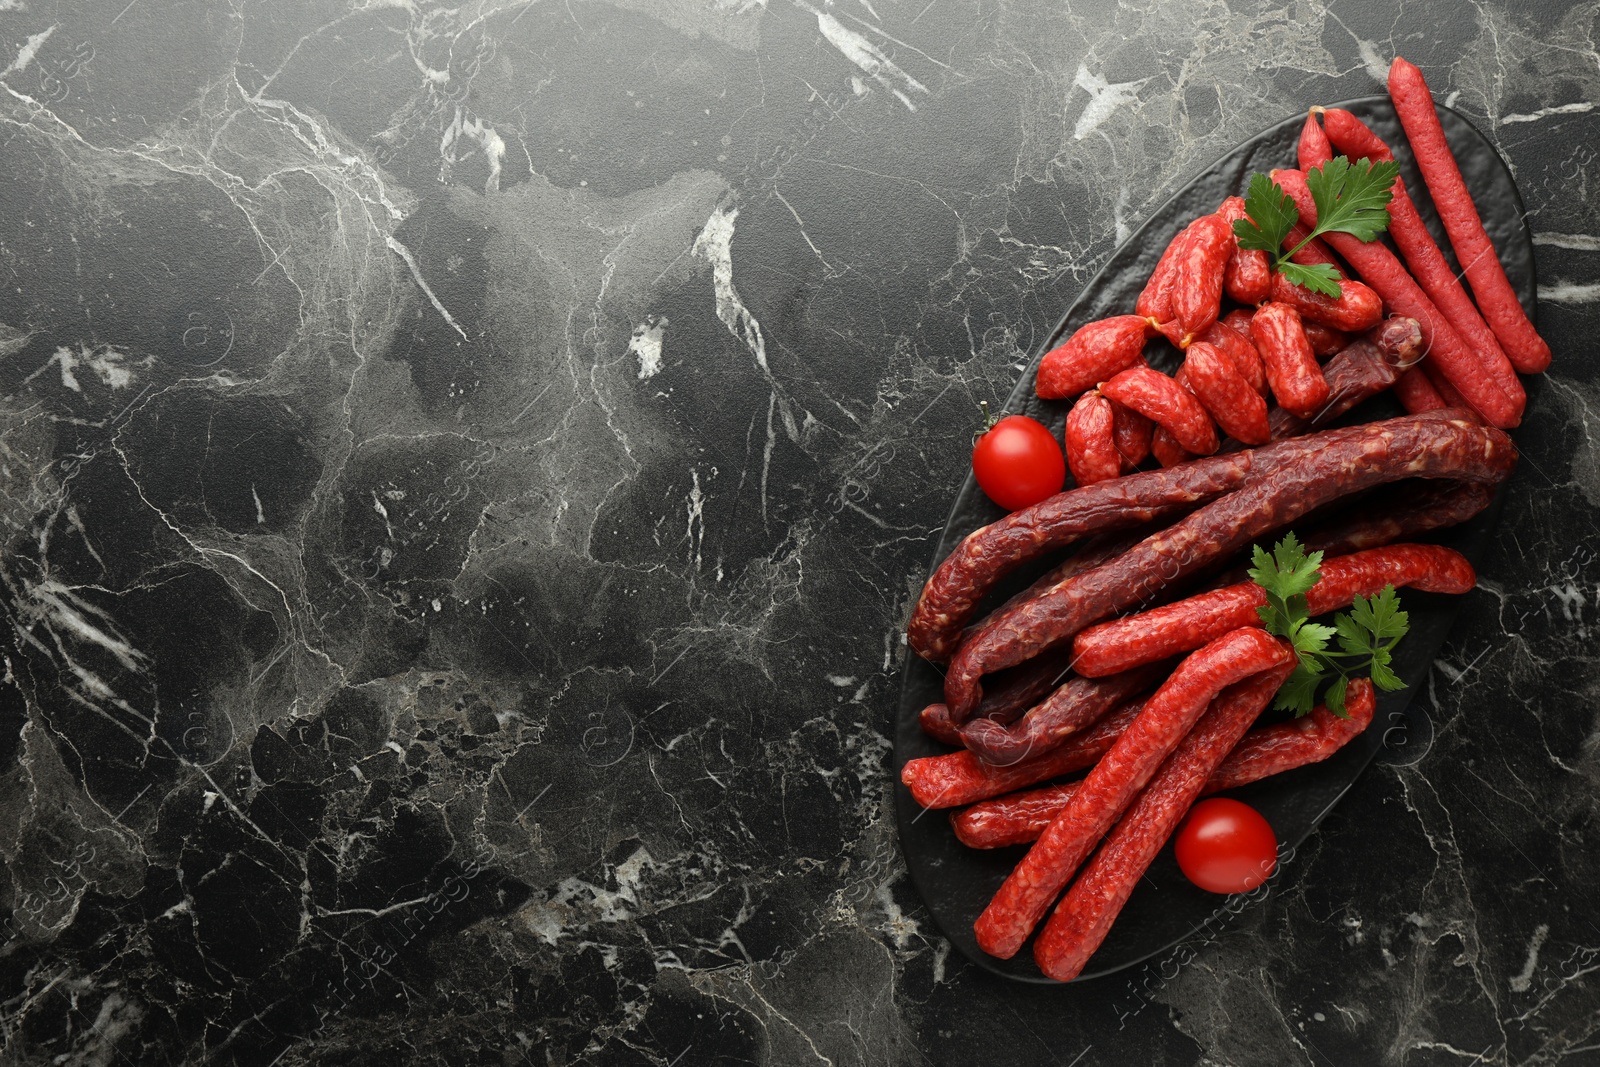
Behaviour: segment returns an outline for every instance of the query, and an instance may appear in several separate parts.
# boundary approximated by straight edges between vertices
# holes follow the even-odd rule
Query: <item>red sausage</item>
[[[1110,401],[1113,416],[1112,431],[1114,446],[1120,459],[1124,473],[1133,471],[1150,455],[1152,435],[1155,427],[1152,421],[1125,406]]]
[[[1476,415],[1480,415],[1465,400],[1436,365],[1425,361],[1418,364],[1418,368],[1427,379],[1441,399],[1446,407],[1470,411]]]
[[[1197,336],[1197,340],[1213,345],[1227,355],[1240,375],[1254,391],[1263,396],[1267,393],[1267,384],[1264,367],[1259,354],[1248,334],[1248,319],[1247,315],[1243,333],[1223,320],[1214,323]]]
[[[1174,264],[1182,253],[1184,246],[1193,234],[1187,226],[1169,242],[1135,304],[1135,314],[1157,325],[1172,322],[1171,295],[1174,280]]]
[[[1121,315],[1089,323],[1079,329],[1061,345],[1045,353],[1037,373],[1036,392],[1043,399],[1071,399],[1140,360],[1147,335],[1148,321],[1136,315]]]
[[[1165,427],[1157,425],[1152,436],[1151,448],[1153,454],[1163,468],[1170,468],[1197,458],[1185,450]]]
[[[1257,304],[1266,299],[1270,290],[1271,278],[1270,262],[1264,250],[1239,248],[1235,237],[1234,247],[1224,268],[1224,291],[1230,299],[1243,304]],[[1232,229],[1234,222],[1248,216],[1243,198],[1233,195],[1224,201],[1216,214]]]
[[[1204,787],[1208,778],[1271,699],[1273,693],[1287,672],[1235,685],[1222,694],[1108,836],[1106,842],[1047,922],[1034,947],[1035,959],[1044,974],[1061,982],[1077,978],[1104,938],[1139,881]],[[1361,687],[1359,699],[1370,699],[1370,683]]]
[[[1303,319],[1303,327],[1314,354],[1318,359],[1324,359],[1339,351],[1349,343],[1349,335],[1344,331],[1330,327],[1309,319]]]
[[[1392,389],[1406,411],[1413,414],[1442,409],[1448,406],[1421,369],[1421,364],[1411,367],[1401,374]]]
[[[1069,413],[1066,421],[1064,437],[1066,459],[1076,485],[1083,486],[1119,477],[1121,463],[1113,435],[1114,416],[1110,403],[1095,389],[1081,396]]]
[[[1319,106],[1311,108],[1303,125],[1297,147],[1297,153],[1299,169],[1309,172],[1312,168],[1320,166],[1331,158],[1332,153],[1328,138],[1317,118],[1325,111]]]
[[[1395,313],[1419,320],[1431,359],[1469,403],[1494,425],[1502,429],[1517,426],[1525,403],[1525,393],[1514,373],[1506,374],[1470,350],[1389,249],[1380,242],[1363,243],[1348,234],[1332,233],[1327,238]],[[1274,177],[1296,201],[1303,218],[1315,218],[1315,206],[1301,174],[1291,171],[1276,171]]]
[[[1247,445],[1261,445],[1271,440],[1265,401],[1238,372],[1236,364],[1216,347],[1203,341],[1195,341],[1186,350],[1184,367],[1187,386],[1225,432]],[[1219,330],[1232,331],[1222,325]]]
[[[981,760],[972,752],[964,751],[910,760],[902,768],[900,781],[907,786],[914,801],[924,808],[939,809],[961,806],[1007,793],[1092,766],[1106,753],[1144,706],[1137,702],[1108,715],[1093,727],[1069,739],[1064,745],[1045,756],[1008,767],[993,766]]]
[[[1209,455],[1217,450],[1219,442],[1210,418],[1195,397],[1171,378],[1149,368],[1131,368],[1121,372],[1102,385],[1101,392],[1107,397],[1147,417],[1168,430],[1184,450],[1197,455]]]
[[[1290,645],[1257,629],[1241,629],[1224,636],[1184,659],[1090,772],[1065,807],[1008,877],[973,926],[979,946],[988,953],[1004,959],[1014,955],[1091,849],[1224,688],[1247,678],[1294,662],[1295,655]]]
[[[1328,399],[1330,391],[1303,329],[1299,312],[1291,304],[1273,301],[1260,307],[1251,319],[1252,339],[1261,355],[1273,394],[1282,408],[1302,418],[1313,419]]]
[[[1196,220],[1189,228],[1194,233],[1174,261],[1171,297],[1173,317],[1181,332],[1179,347],[1185,346],[1191,338],[1217,319],[1220,310],[1226,264],[1237,243],[1231,225],[1216,215],[1208,215]]]
[[[1195,649],[1232,629],[1262,625],[1256,609],[1267,604],[1265,592],[1253,582],[1243,582],[1090,627],[1074,638],[1074,666],[1080,675],[1091,677],[1114,675]],[[1422,591],[1461,594],[1476,586],[1476,574],[1467,559],[1449,548],[1404,543],[1324,560],[1320,578],[1307,595],[1307,610],[1313,616],[1348,607],[1356,596],[1373,596],[1387,585],[1416,588]]]
[[[1452,326],[1466,345],[1488,361],[1502,365],[1501,375],[1509,364],[1498,340],[1475,306],[1429,232],[1407,191],[1403,178],[1397,175],[1392,187],[1389,232],[1420,287]],[[1351,158],[1362,157],[1385,161],[1394,159],[1389,146],[1354,115],[1341,109],[1328,109],[1326,117],[1328,135],[1337,147]]]
[[[1299,767],[1325,760],[1362,733],[1372,722],[1377,694],[1369,679],[1352,680],[1346,692],[1346,717],[1339,717],[1320,705],[1310,715],[1252,730],[1229,755],[1206,782],[1205,793],[1209,794],[1235,788]]]
[[[1211,795],[1327,759],[1369,726],[1375,710],[1375,693],[1365,679],[1354,681],[1346,694],[1346,718],[1341,718],[1319,705],[1310,715],[1250,730],[1207,779],[1200,795]],[[1068,782],[992,798],[950,815],[950,822],[959,841],[971,848],[999,848],[1034,841],[1062,809],[1079,783]]]
[[[1345,280],[1340,282],[1341,295],[1337,298],[1313,291],[1292,283],[1280,274],[1274,273],[1272,277],[1271,297],[1273,301],[1292,304],[1304,319],[1343,332],[1360,332],[1377,325],[1383,319],[1383,301],[1373,289],[1357,281]]]
[[[1445,137],[1430,92],[1419,68],[1397,56],[1389,71],[1389,91],[1423,178],[1484,317],[1512,363],[1523,372],[1540,372],[1550,363],[1550,349],[1528,318],[1503,269]]]

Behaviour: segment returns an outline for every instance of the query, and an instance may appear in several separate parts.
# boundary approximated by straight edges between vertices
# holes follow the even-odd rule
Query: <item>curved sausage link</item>
[[[1264,250],[1239,248],[1236,241],[1224,269],[1224,291],[1229,298],[1239,303],[1253,305],[1264,301],[1270,292],[1272,272],[1267,254]],[[1216,213],[1232,229],[1234,222],[1246,218],[1247,212],[1243,197],[1233,196],[1226,199]]]
[[[1182,470],[1145,472],[1065,492],[1031,507],[1019,510],[966,536],[938,567],[925,585],[907,626],[908,644],[920,655],[936,663],[947,659],[961,640],[963,629],[985,594],[1004,576],[1021,565],[1091,534],[1130,528],[1213,498],[1242,484],[1255,458],[1242,453],[1186,465]]]
[[[1088,323],[1073,333],[1066,341],[1043,355],[1036,377],[1036,394],[1045,399],[1071,399],[1120,371],[1141,361],[1149,323],[1138,315],[1121,315]]]
[[[1184,368],[1187,386],[1225,432],[1246,445],[1263,445],[1270,440],[1267,405],[1263,398],[1238,371],[1236,363],[1216,347],[1204,341],[1195,341],[1186,350]],[[1218,327],[1231,333],[1227,327]]]
[[[1273,301],[1260,307],[1251,318],[1252,339],[1262,357],[1273,394],[1282,408],[1302,418],[1313,419],[1328,399],[1329,388],[1303,329],[1299,311],[1291,304]]]
[[[1220,443],[1209,415],[1194,396],[1172,378],[1152,369],[1136,367],[1123,371],[1102,385],[1101,392],[1107,397],[1141,414],[1167,429],[1185,450],[1196,455],[1210,455],[1216,451]]]
[[[1340,282],[1341,294],[1336,297],[1310,290],[1291,282],[1281,274],[1274,273],[1270,293],[1272,301],[1290,304],[1296,308],[1305,322],[1348,333],[1364,331],[1377,325],[1383,319],[1383,301],[1373,289],[1357,281],[1345,280]]]
[[[1111,404],[1098,390],[1091,390],[1080,397],[1067,416],[1064,433],[1065,456],[1076,485],[1085,486],[1119,477],[1121,470],[1121,461],[1114,437],[1114,415]]]

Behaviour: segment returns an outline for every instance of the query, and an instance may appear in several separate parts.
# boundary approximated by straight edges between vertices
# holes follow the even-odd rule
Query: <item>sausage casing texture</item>
[[[1112,432],[1114,446],[1118,454],[1124,473],[1130,473],[1149,457],[1155,424],[1143,415],[1112,401],[1111,405],[1113,417]]]
[[[965,643],[951,660],[945,679],[945,702],[962,718],[981,700],[983,674],[1027,660],[1047,648],[1070,639],[1087,626],[1150,599],[1175,582],[1192,575],[1317,508],[1349,494],[1408,477],[1500,482],[1510,474],[1518,452],[1508,436],[1454,411],[1448,410],[1388,420],[1286,440],[1234,455],[1251,457],[1257,473],[1241,488],[1202,507],[1108,563],[1066,580],[1031,600],[989,617],[983,635]],[[1199,461],[1161,472],[1169,475],[1197,466]]]
[[[1080,396],[1067,416],[1064,434],[1065,456],[1074,480],[1080,487],[1116,478],[1121,474],[1121,461],[1114,437],[1114,414],[1110,402],[1095,389]]]
[[[1181,332],[1180,346],[1217,319],[1220,311],[1227,261],[1237,245],[1231,225],[1216,215],[1207,215],[1191,223],[1192,237],[1184,246],[1174,263],[1171,302],[1172,315]]]
[[[1364,331],[1377,325],[1383,319],[1383,300],[1373,289],[1359,281],[1345,280],[1340,282],[1341,295],[1334,297],[1308,289],[1291,282],[1281,274],[1274,272],[1270,296],[1273,301],[1293,305],[1305,321],[1348,333]]]
[[[1300,170],[1308,171],[1328,161],[1332,154],[1328,137],[1318,119],[1326,109],[1315,107],[1309,111],[1297,143],[1297,159]]]
[[[1243,333],[1223,319],[1214,323],[1198,335],[1197,340],[1213,345],[1229,357],[1238,372],[1255,392],[1264,397],[1269,392],[1264,369],[1260,356],[1248,334],[1248,316],[1244,321]]]
[[[1236,241],[1224,269],[1224,291],[1229,298],[1241,304],[1256,304],[1266,299],[1270,291],[1271,277],[1270,261],[1264,250],[1239,248]],[[1231,229],[1234,222],[1248,217],[1243,197],[1233,196],[1226,199],[1216,213]]]
[[[1376,701],[1376,690],[1368,679],[1354,679],[1346,691],[1346,717],[1339,717],[1320,704],[1311,715],[1259,728],[1247,735],[1207,781],[1205,793],[1213,793],[1235,788],[1296,768],[1325,760],[1362,733],[1372,722]]]
[[[1252,339],[1261,355],[1272,392],[1280,407],[1304,419],[1314,418],[1328,399],[1329,387],[1303,329],[1299,312],[1292,304],[1272,301],[1259,308],[1251,319]]]
[[[1327,759],[1371,725],[1375,704],[1370,683],[1360,679],[1347,690],[1345,719],[1318,705],[1310,715],[1249,730],[1205,782],[1201,797],[1246,785],[1280,773]],[[1079,783],[1068,782],[990,798],[951,814],[950,821],[957,838],[970,848],[996,848],[1028,843],[1036,839],[1062,809]]]
[[[1058,649],[997,674],[993,679],[973,717],[982,717],[1003,725],[1014,721],[1043,699],[1071,675],[1070,649]],[[964,747],[959,725],[951,716],[946,704],[939,702],[926,706],[919,714],[919,724],[923,731],[943,743],[956,747]],[[1097,555],[1087,544],[1085,549],[1043,577],[1061,580],[1080,569],[1096,566],[1110,556]],[[1069,565],[1077,562],[1080,555],[1083,559],[1076,569]]]
[[[1101,389],[1105,396],[1141,414],[1167,429],[1186,451],[1198,455],[1209,455],[1217,450],[1220,443],[1210,417],[1196,398],[1172,378],[1150,368],[1135,367],[1124,371],[1104,383]]]
[[[1037,372],[1035,388],[1038,395],[1045,399],[1072,399],[1120,371],[1140,361],[1150,323],[1137,315],[1122,315],[1094,321],[1078,329],[1066,341],[1043,355]]]
[[[989,764],[968,750],[910,760],[902,767],[901,780],[916,803],[925,808],[938,809],[957,807],[1011,792],[1092,766],[1099,760],[1143,708],[1142,701],[1116,710],[1051,753],[1007,767]]]
[[[1214,497],[1242,484],[1253,460],[1237,454],[1187,465],[1178,472],[1151,471],[1068,491],[1003,518],[968,535],[938,567],[925,585],[908,625],[908,644],[921,656],[937,663],[947,658],[961,640],[962,630],[987,592],[1014,568],[1092,533],[1130,528]]]
[[[1294,652],[1289,644],[1255,629],[1232,632],[1186,658],[1147,702],[1134,720],[1087,775],[1066,806],[1004,882],[973,926],[978,944],[987,953],[1005,959],[1014,955],[1096,842],[1124,810],[1223,689],[1250,676],[1294,662]]]
[[[1045,975],[1062,982],[1076,978],[1101,943],[1140,879],[1205,786],[1205,782],[1268,703],[1293,668],[1292,662],[1224,689],[1113,828],[1101,848],[1046,922],[1034,947],[1035,960]]]
[[[1257,609],[1267,605],[1266,593],[1259,585],[1246,581],[1087,628],[1074,638],[1074,669],[1086,677],[1114,676],[1197,648],[1233,629],[1262,625]],[[1320,579],[1307,594],[1307,611],[1313,616],[1348,607],[1357,596],[1373,596],[1388,585],[1417,588],[1421,591],[1458,594],[1472,590],[1477,578],[1469,562],[1456,551],[1439,546],[1412,544],[1391,545],[1323,560]]]
[[[1166,427],[1157,425],[1152,436],[1151,447],[1152,453],[1163,468],[1169,468],[1186,463],[1195,458],[1192,453],[1187,452]]]
[[[1474,482],[1435,481],[1418,483],[1402,483],[1378,493],[1358,511],[1308,531],[1302,539],[1306,551],[1323,551],[1331,557],[1392,544],[1438,529],[1448,528],[1470,520],[1484,510],[1492,500],[1495,492],[1494,485]]]
[[[1263,398],[1239,372],[1233,360],[1216,347],[1204,341],[1194,341],[1186,350],[1184,367],[1187,386],[1223,430],[1246,445],[1262,445],[1270,440],[1267,406]],[[1219,330],[1233,331],[1220,325]]]
[[[1397,56],[1390,67],[1389,90],[1418,166],[1485,319],[1516,368],[1526,372],[1543,371],[1551,361],[1550,349],[1528,318],[1503,269],[1445,137],[1430,92],[1419,68]]]
[[[1184,245],[1192,238],[1191,228],[1186,227],[1169,242],[1135,304],[1135,314],[1158,324],[1172,321],[1171,293],[1174,282],[1174,265],[1183,252]]]
[[[1275,409],[1269,413],[1270,432],[1274,440],[1304,434],[1341,416],[1362,402],[1394,386],[1400,375],[1389,350],[1364,338],[1347,345],[1323,366],[1322,372],[1329,389],[1328,398],[1312,420],[1304,419],[1282,408]]]
[[[965,747],[990,764],[1009,766],[1052,752],[1076,734],[1093,725],[1111,711],[1155,685],[1161,672],[1151,666],[1119,676],[1093,679],[1079,677],[1070,679],[1043,702],[1028,711],[1010,727],[976,716],[968,720],[959,730]]]
[[[1305,318],[1303,325],[1308,341],[1311,345],[1314,355],[1320,359],[1333,355],[1349,343],[1350,338],[1345,331],[1335,329]]]

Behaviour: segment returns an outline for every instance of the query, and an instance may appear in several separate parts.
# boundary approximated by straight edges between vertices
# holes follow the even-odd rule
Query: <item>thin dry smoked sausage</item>
[[[1148,701],[1140,713],[1085,778],[1068,803],[1008,877],[973,926],[978,944],[986,953],[1005,959],[1014,955],[1093,846],[1150,779],[1222,689],[1255,675],[1293,664],[1295,655],[1289,644],[1256,628],[1232,632],[1186,658]]]
[[[1505,434],[1450,411],[1404,417],[1292,439],[1247,452],[1260,467],[1244,487],[1206,505],[1103,566],[1074,576],[1029,600],[998,612],[952,657],[945,679],[946,702],[961,721],[981,700],[983,674],[1026,661],[1048,647],[1069,640],[1087,626],[1145,601],[1171,585],[1317,508],[1349,494],[1409,477],[1498,482],[1508,476],[1518,456],[1515,446]],[[1198,465],[1193,463],[1160,473],[1168,474]]]

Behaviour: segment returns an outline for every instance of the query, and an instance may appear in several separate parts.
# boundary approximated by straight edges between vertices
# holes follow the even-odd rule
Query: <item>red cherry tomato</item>
[[[1197,886],[1211,892],[1228,894],[1248,891],[1263,883],[1275,870],[1277,859],[1277,840],[1271,826],[1259,812],[1242,802],[1226,798],[1210,798],[1195,805],[1175,838],[1175,855],[1181,870]]]
[[[996,504],[1013,511],[1037,503],[1061,491],[1065,482],[1066,467],[1062,448],[1052,433],[1041,423],[1027,416],[1012,415],[1001,419],[978,438],[973,449],[972,462],[978,484]]]

